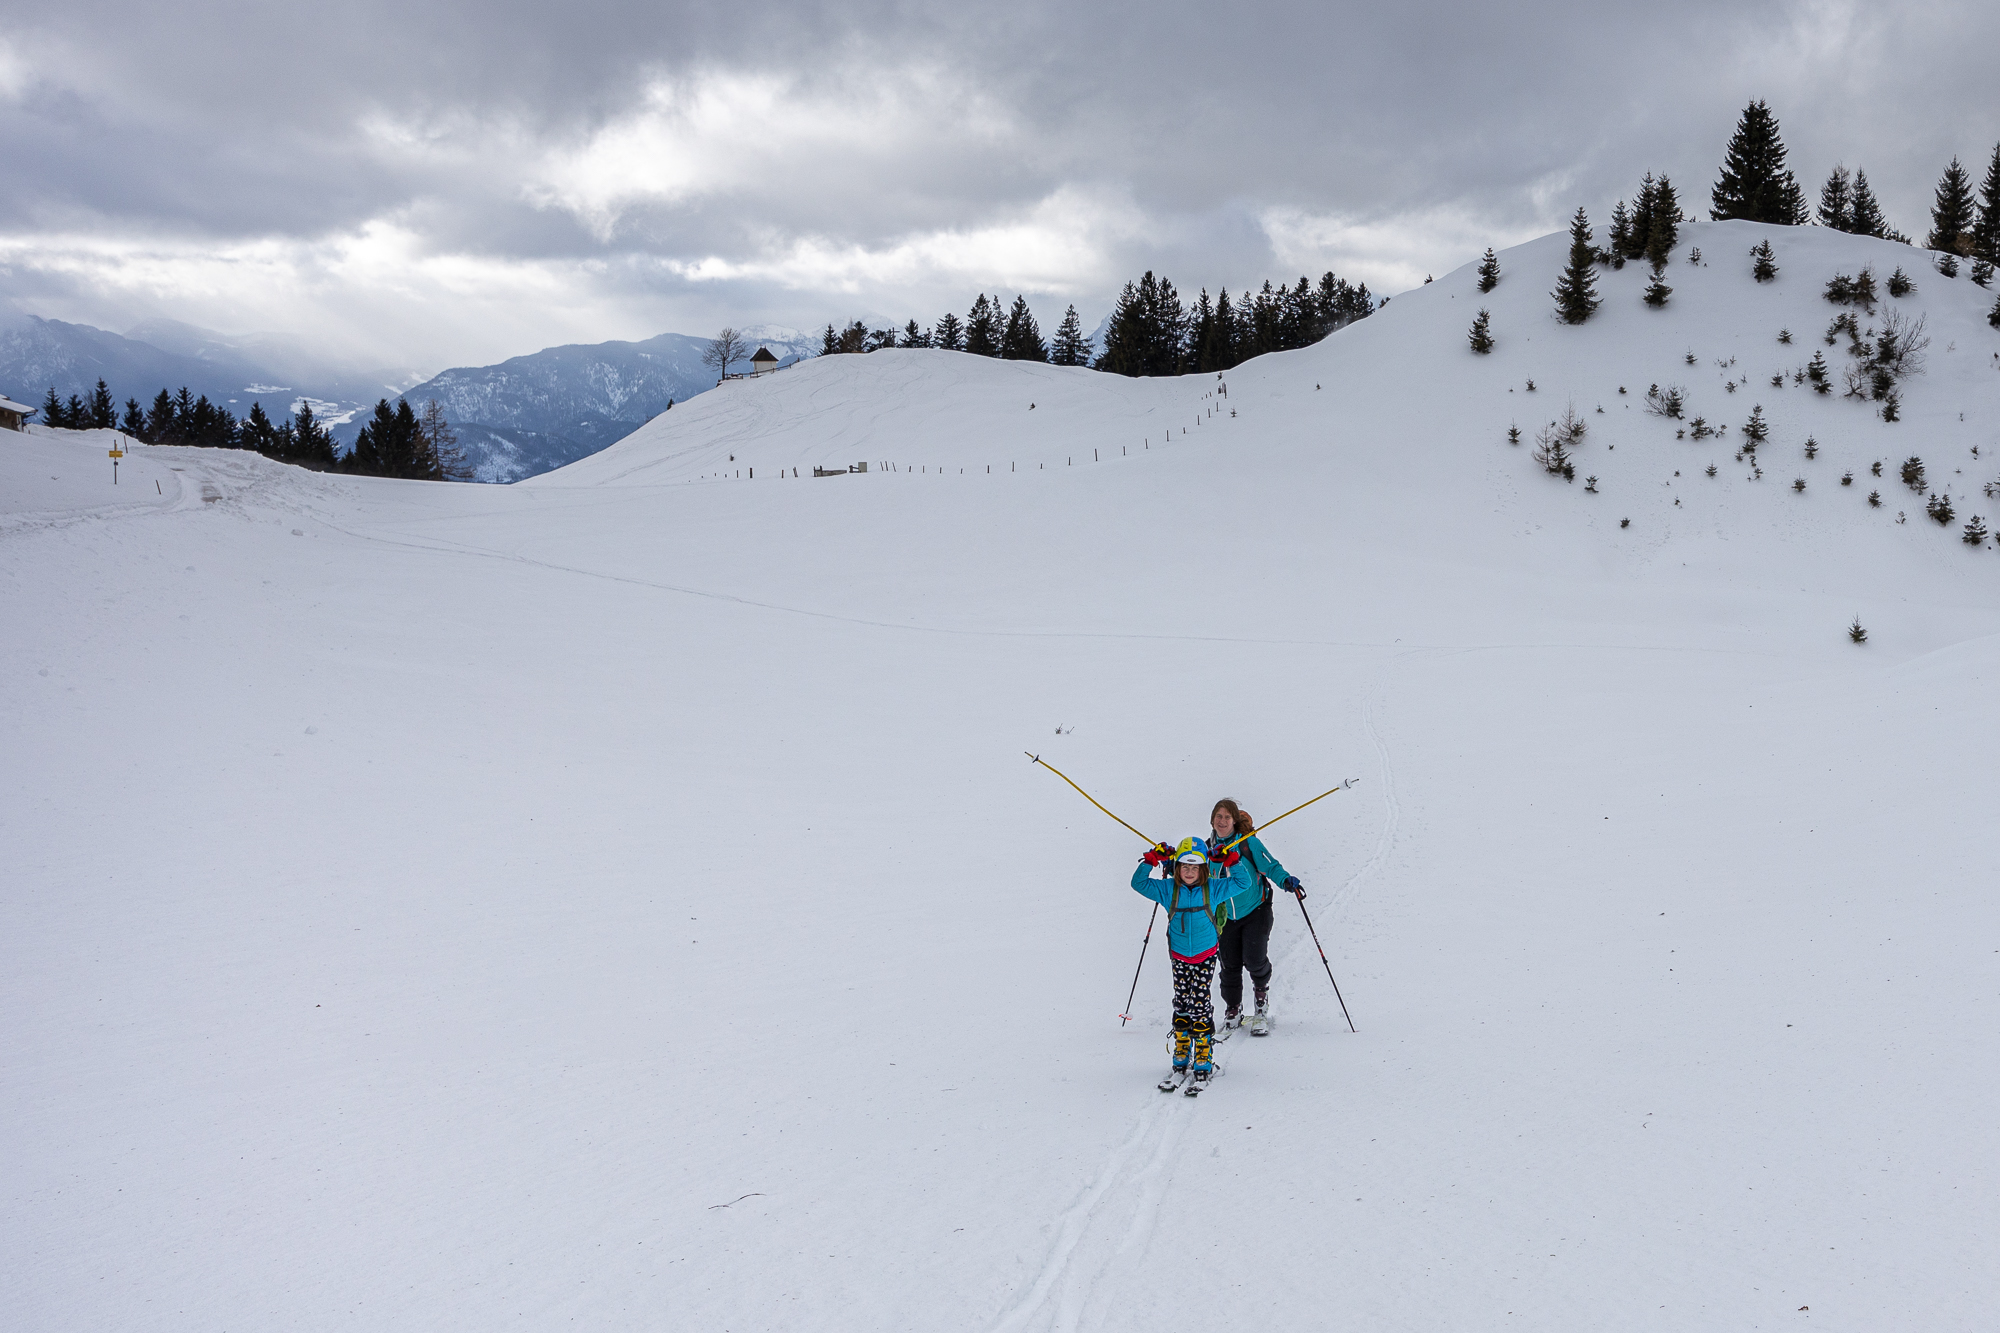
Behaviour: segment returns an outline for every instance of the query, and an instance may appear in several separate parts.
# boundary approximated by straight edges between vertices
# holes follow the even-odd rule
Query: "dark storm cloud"
[[[993,287],[1101,313],[1124,278],[1152,266],[1192,289],[1336,269],[1390,290],[1628,194],[1644,169],[1671,172],[1692,207],[1703,202],[1736,112],[1753,96],[1772,101],[1809,189],[1836,160],[1866,167],[1898,227],[1917,233],[1936,173],[1953,153],[1982,164],[2000,130],[1989,64],[2000,22],[1990,4],[1378,5],[644,6],[623,3],[166,7],[87,0],[16,20],[0,37],[0,284],[37,311],[116,324],[153,313],[365,344],[434,364],[528,350],[544,342],[703,328],[724,318],[813,324],[847,315],[931,317]]]

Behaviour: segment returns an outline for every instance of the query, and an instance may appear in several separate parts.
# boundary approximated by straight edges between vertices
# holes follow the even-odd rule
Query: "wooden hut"
[[[19,431],[23,430],[27,418],[40,410],[0,396],[0,429]]]
[[[771,372],[779,368],[779,359],[766,347],[760,346],[756,353],[751,357],[751,364],[753,376]]]

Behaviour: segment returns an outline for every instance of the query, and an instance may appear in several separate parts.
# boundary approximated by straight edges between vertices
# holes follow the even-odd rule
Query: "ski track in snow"
[[[1122,1263],[1143,1259],[1170,1187],[1177,1150],[1191,1116],[1201,1113],[1181,1095],[1152,1091],[1126,1137],[1109,1154],[1097,1175],[1055,1223],[1053,1244],[1029,1290],[992,1325],[992,1333],[1014,1333],[1031,1327],[1061,1333],[1102,1326],[1116,1297],[1114,1270]],[[1314,922],[1324,932],[1338,911],[1351,904],[1364,884],[1384,870],[1394,852],[1401,816],[1392,760],[1379,723],[1381,682],[1365,698],[1362,719],[1368,738],[1376,753],[1383,801],[1382,825],[1371,855],[1327,898],[1330,920]],[[1311,934],[1301,929],[1275,962],[1278,974],[1296,978],[1317,959]],[[1217,1045],[1215,1080],[1222,1083],[1236,1048],[1247,1038],[1241,1031]]]

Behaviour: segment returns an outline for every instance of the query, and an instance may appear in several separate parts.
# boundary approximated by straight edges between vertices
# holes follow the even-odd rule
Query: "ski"
[[[1184,1096],[1192,1098],[1198,1096],[1209,1084],[1212,1080],[1216,1071],[1212,1069],[1207,1073],[1194,1073],[1186,1080],[1182,1091]]]
[[[1268,1036],[1270,1032],[1270,1016],[1266,1011],[1251,1015],[1247,1024],[1253,1037],[1261,1037]]]
[[[1170,1070],[1168,1075],[1157,1085],[1159,1092],[1170,1093],[1180,1088],[1182,1084],[1188,1077],[1189,1071],[1185,1069]]]

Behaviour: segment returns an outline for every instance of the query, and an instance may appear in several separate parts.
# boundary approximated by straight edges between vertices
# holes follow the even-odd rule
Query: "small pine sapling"
[[[1768,438],[1769,427],[1763,416],[1761,405],[1755,405],[1749,418],[1741,428],[1746,441],[1745,450],[1753,451]]]
[[[1697,359],[1690,349],[1685,355],[1684,360],[1687,365],[1692,366],[1697,364]]]
[[[1848,470],[1843,475],[1840,482],[1841,486],[1851,486],[1854,480],[1854,476],[1852,470]]]
[[[1821,351],[1816,350],[1813,359],[1807,366],[1804,373],[1813,386],[1815,392],[1822,395],[1828,394],[1832,386],[1828,368]]]
[[[1902,267],[1898,266],[1892,274],[1887,283],[1887,289],[1890,296],[1900,298],[1908,295],[1915,289],[1912,282]]]
[[[1990,326],[2000,329],[2000,298],[1996,298],[1995,303],[1988,315],[1988,322]]]
[[[1670,386],[1663,391],[1659,385],[1655,384],[1650,387],[1646,397],[1647,411],[1655,415],[1673,419],[1681,419],[1684,411],[1684,390],[1678,386]]]
[[[1805,478],[1801,477],[1795,479],[1792,488],[1796,493],[1802,493],[1806,488],[1806,483]]]
[[[1871,491],[1868,497],[1867,501],[1870,507],[1882,507],[1882,500],[1879,491]]]
[[[1959,270],[1958,259],[1956,255],[1950,252],[1944,252],[1939,258],[1935,266],[1938,273],[1947,278],[1957,278]]]
[[[1531,379],[1528,379],[1525,384],[1526,392],[1536,392],[1536,387],[1535,382]]]
[[[1983,258],[1977,258],[1972,261],[1970,272],[1970,278],[1974,283],[1982,288],[1990,287],[1994,274],[1994,264]]]
[[[1816,438],[1809,436],[1803,447],[1805,456],[1809,460],[1815,459],[1819,448]]]
[[[1771,387],[1783,388],[1784,383],[1784,374],[1781,372],[1774,374],[1771,378]]]
[[[1781,344],[1790,345],[1793,341],[1793,336],[1788,327],[1780,330],[1777,341]]]
[[[1596,487],[1598,478],[1594,475],[1586,477],[1585,492],[1594,494],[1598,493]]]
[[[1490,315],[1488,310],[1481,308],[1473,322],[1469,334],[1469,341],[1472,352],[1483,355],[1490,353],[1495,344],[1490,332]]]
[[[1517,424],[1511,425],[1507,433],[1507,440],[1510,445],[1518,446],[1521,441],[1521,431]]]
[[[1881,419],[1887,423],[1893,423],[1900,420],[1900,394],[1891,388],[1883,395],[1883,404],[1880,410]]]
[[[1711,464],[1704,470],[1707,476],[1712,478],[1716,476],[1718,470],[1715,464]]]
[[[1715,428],[1707,424],[1704,417],[1696,416],[1690,420],[1687,428],[1692,438],[1699,440],[1711,437],[1719,433]]]
[[[1984,542],[1988,534],[1984,519],[1980,516],[1974,515],[1966,523],[1963,530],[1962,539],[1966,544],[1977,547]]]
[[[1868,639],[1868,632],[1863,626],[1857,615],[1847,630],[1848,636],[1854,644],[1865,644]]]
[[[1629,528],[1631,521],[1629,517],[1621,518],[1620,524],[1620,528],[1623,529]]]
[[[1759,283],[1771,282],[1778,274],[1778,268],[1775,263],[1774,252],[1767,239],[1751,249],[1750,253],[1754,260],[1753,277]]]
[[[1877,283],[1871,267],[1863,267],[1854,281],[1854,294],[1856,303],[1872,310],[1878,299]]]
[[[1702,266],[1701,252],[1698,247],[1691,248],[1689,263],[1694,266]]]
[[[1947,493],[1938,493],[1930,496],[1926,504],[1926,513],[1941,526],[1947,526],[1956,514]]]
[[[1925,467],[1920,458],[1913,455],[1904,461],[1900,468],[1900,479],[1906,487],[1921,494],[1926,489],[1925,476]]]
[[[1652,270],[1652,275],[1644,291],[1643,300],[1649,306],[1656,309],[1663,308],[1674,290],[1664,282],[1662,267],[1656,265]]]
[[[1478,290],[1482,293],[1488,293],[1494,289],[1500,279],[1500,268],[1495,251],[1488,247],[1477,271],[1478,279]]]

